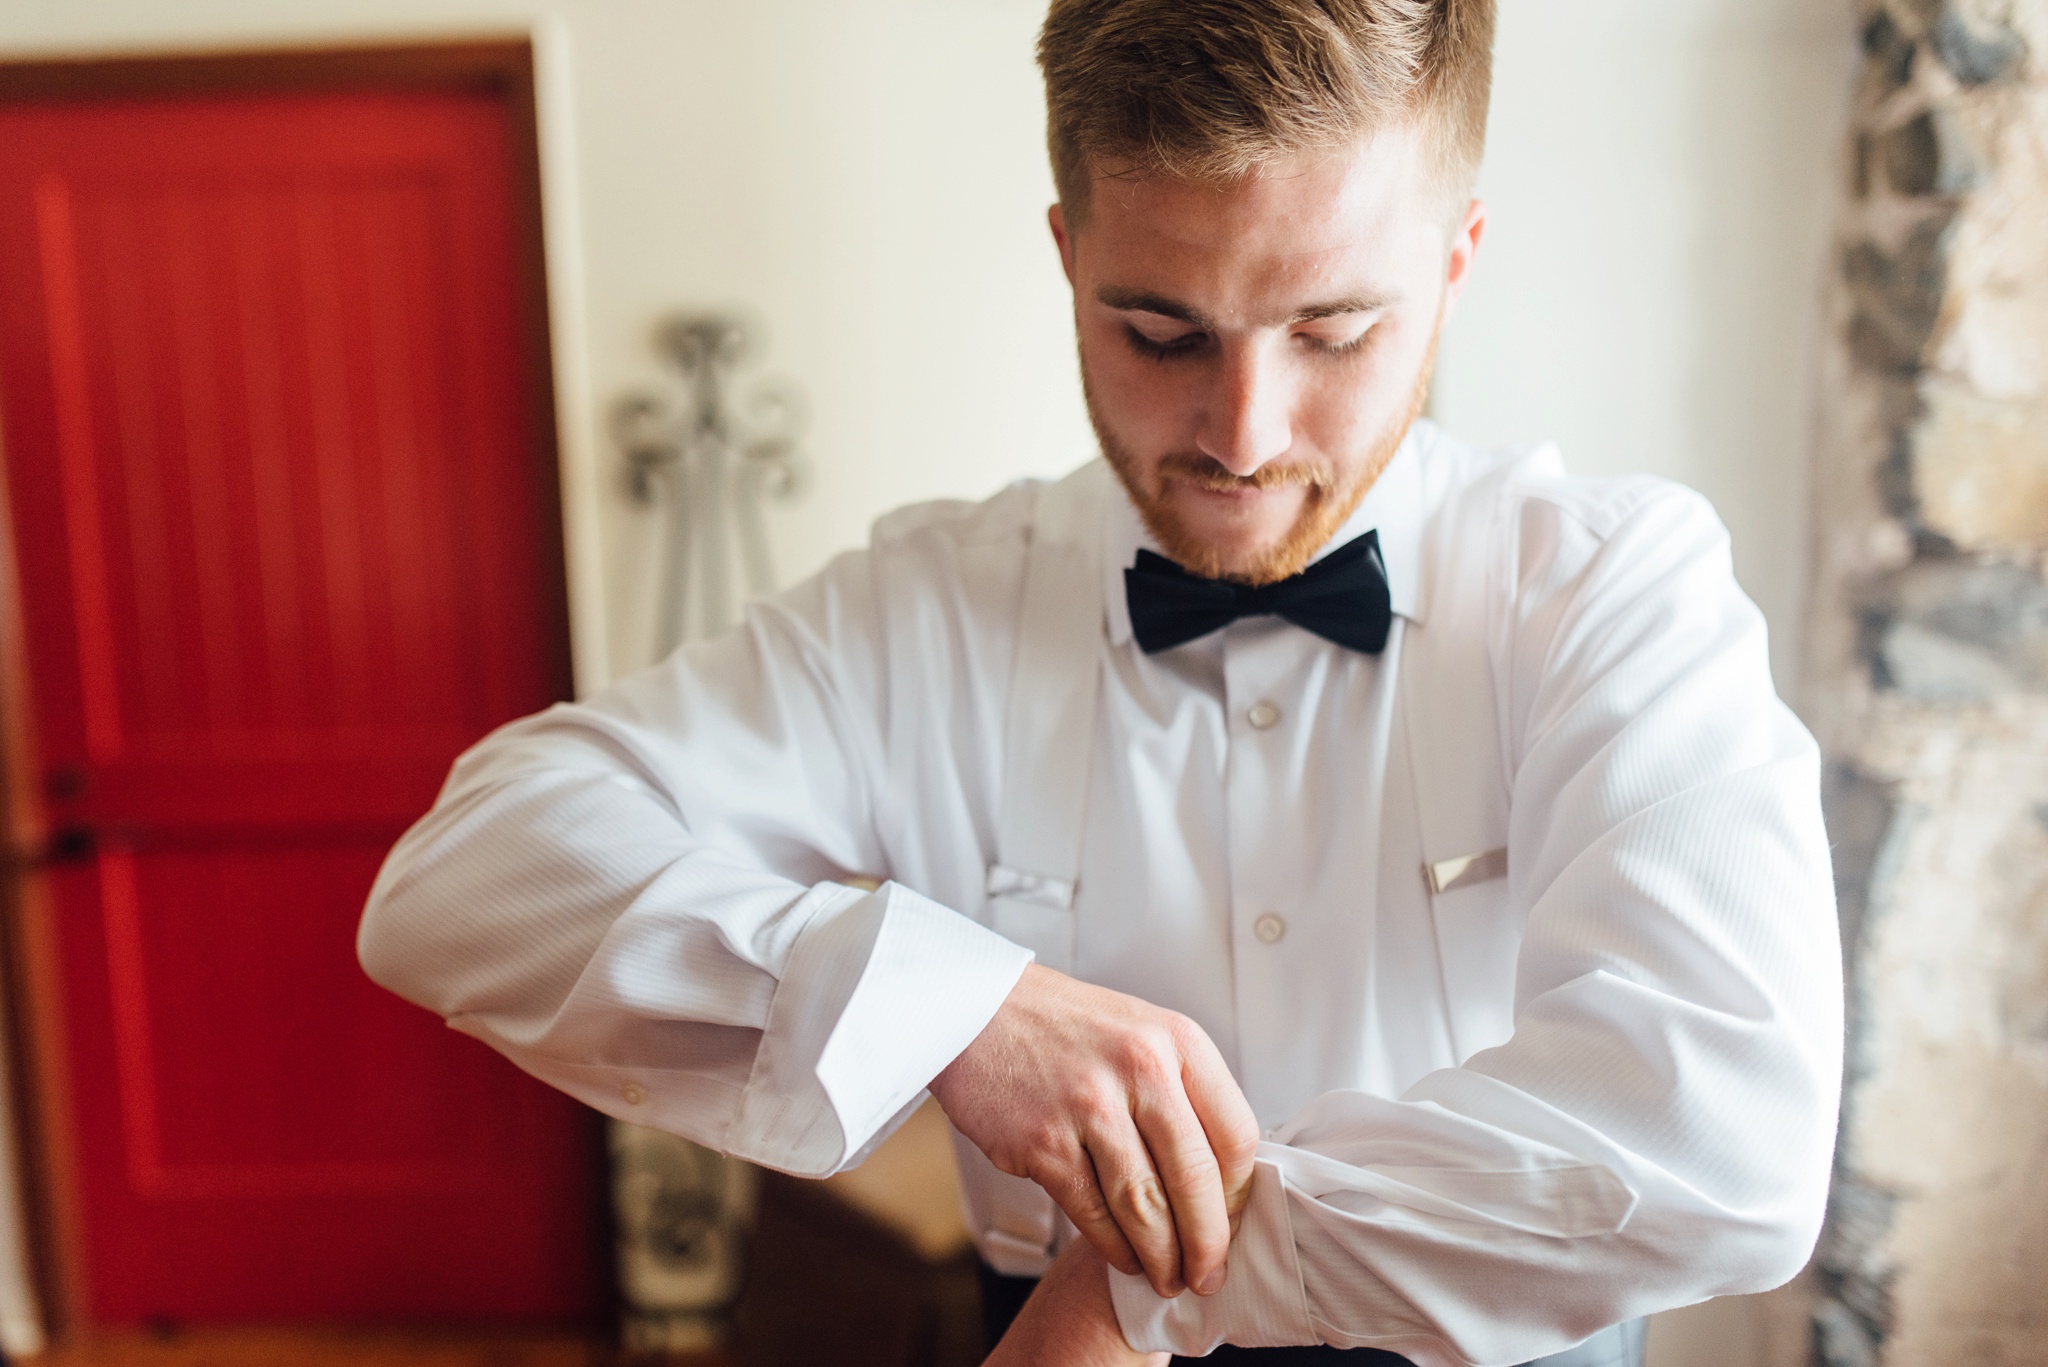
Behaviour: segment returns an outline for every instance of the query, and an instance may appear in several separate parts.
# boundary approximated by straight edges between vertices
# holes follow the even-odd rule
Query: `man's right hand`
[[[932,1083],[930,1090],[955,1125],[1003,1171],[1041,1185],[1103,1258],[1123,1272],[1144,1274],[1156,1293],[1168,1298],[1188,1287],[1207,1295],[1222,1287],[1232,1227],[1248,1195],[1258,1135],[1256,1120],[1211,1039],[1190,1019],[1130,996],[1083,983],[1035,964],[1029,967],[988,1026]]]

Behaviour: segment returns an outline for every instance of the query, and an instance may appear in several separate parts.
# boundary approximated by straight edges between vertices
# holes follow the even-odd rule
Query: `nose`
[[[1197,439],[1198,447],[1234,474],[1246,477],[1285,453],[1291,445],[1290,388],[1284,369],[1256,340],[1226,344]]]

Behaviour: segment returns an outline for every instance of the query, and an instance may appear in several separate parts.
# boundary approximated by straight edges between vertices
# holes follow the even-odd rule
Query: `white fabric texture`
[[[1072,942],[1074,974],[1188,1014],[1216,1039],[1265,1129],[1254,1193],[1219,1295],[1160,1300],[1139,1279],[1112,1276],[1119,1319],[1135,1347],[1199,1354],[1220,1343],[1376,1345],[1424,1365],[1519,1363],[1565,1349],[1606,1325],[1679,1304],[1781,1284],[1805,1262],[1822,1218],[1839,1086],[1842,988],[1815,745],[1771,690],[1761,617],[1733,582],[1725,531],[1700,497],[1659,480],[1573,480],[1547,455],[1493,457],[1421,423],[1332,546],[1378,527],[1398,621],[1385,655],[1360,656],[1272,619],[1252,619],[1153,657],[1132,643],[1120,573],[1148,538],[1106,469],[1096,466],[1104,553],[1102,658]],[[861,1160],[993,1015],[1031,955],[984,926],[1031,497],[1017,488],[981,504],[925,504],[882,520],[869,547],[748,612],[744,625],[589,698],[504,727],[460,759],[438,803],[389,856],[364,917],[359,950],[372,976],[593,1106],[789,1172],[821,1176]],[[1508,878],[1432,898],[1423,863],[1484,850],[1426,850],[1416,781],[1439,772],[1504,784]],[[1499,723],[1414,753],[1402,720],[1432,683],[1401,668],[1446,632],[1480,633]],[[972,1152],[962,1164],[972,1227],[987,1246],[993,1169]],[[1450,591],[1457,557],[1485,557],[1473,592]],[[886,878],[873,894],[834,880]]]

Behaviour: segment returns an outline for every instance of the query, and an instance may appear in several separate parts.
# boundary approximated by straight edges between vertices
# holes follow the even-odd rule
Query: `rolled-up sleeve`
[[[376,882],[359,930],[360,960],[373,979],[487,1043],[539,1078],[616,1117],[670,1131],[779,1170],[819,1177],[856,1162],[910,1110],[931,1078],[979,1033],[1014,985],[1031,955],[951,909],[891,881],[873,890],[839,881],[889,870],[875,815],[884,741],[876,704],[879,631],[865,562],[852,556],[832,573],[750,613],[744,627],[720,641],[692,647],[582,704],[560,706],[497,731],[459,759],[435,806],[392,850]]]
[[[1761,616],[1735,585],[1721,524],[1695,495],[1657,484],[1601,516],[1551,504],[1517,509],[1495,543],[1507,547],[1495,668],[1511,729],[1510,903],[1524,914],[1511,1038],[1422,1078],[1397,1099],[1338,1091],[1320,1097],[1271,1135],[1221,1294],[1161,1301],[1138,1280],[1112,1274],[1120,1320],[1135,1347],[1200,1355],[1220,1343],[1378,1346],[1426,1366],[1517,1363],[1560,1351],[1609,1324],[1716,1295],[1769,1289],[1793,1277],[1810,1253],[1822,1218],[1840,1093],[1842,1003],[1839,952],[1815,743],[1772,691]]]

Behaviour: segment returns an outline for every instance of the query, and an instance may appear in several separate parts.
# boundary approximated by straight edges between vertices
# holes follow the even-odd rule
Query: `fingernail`
[[[1219,1269],[1205,1277],[1196,1289],[1198,1295],[1207,1296],[1215,1294],[1222,1286],[1224,1282],[1224,1272]]]

